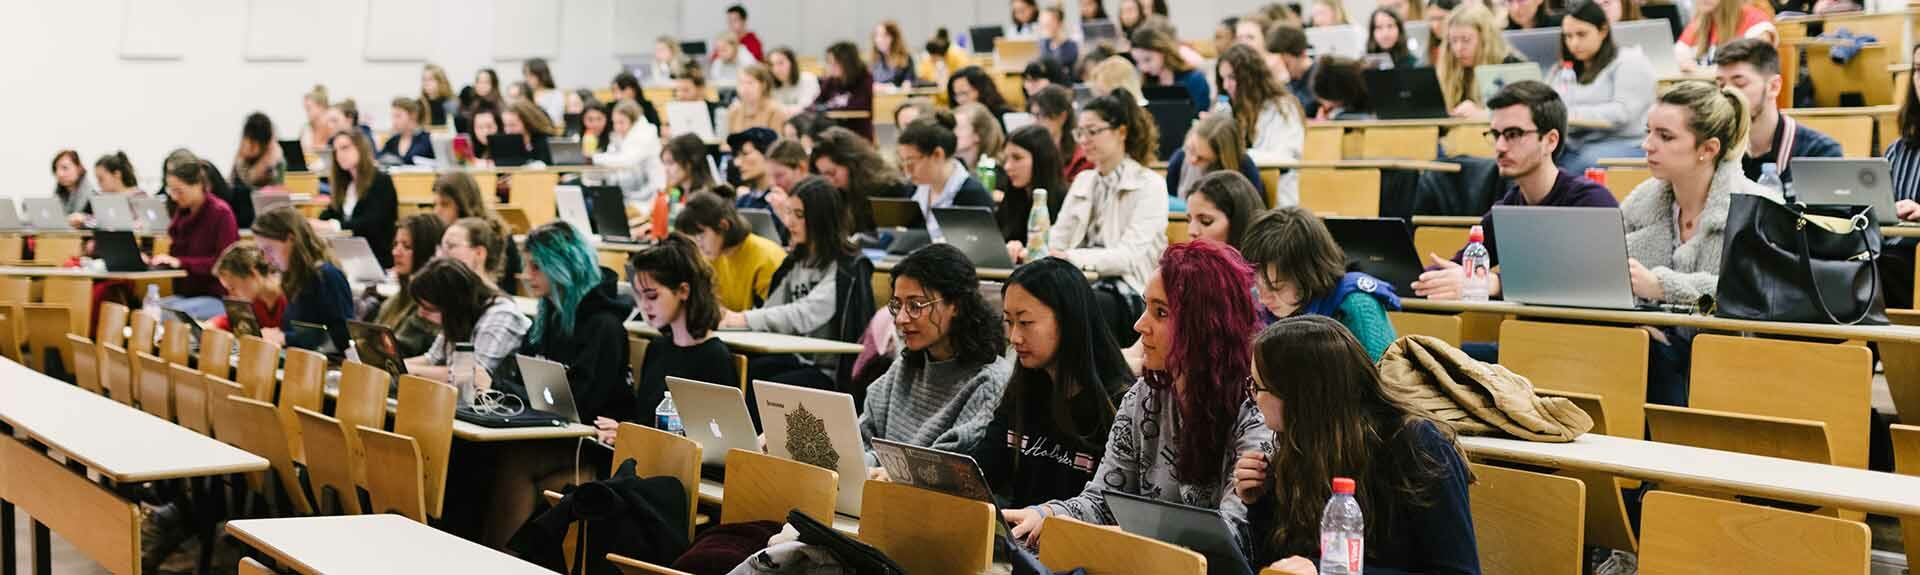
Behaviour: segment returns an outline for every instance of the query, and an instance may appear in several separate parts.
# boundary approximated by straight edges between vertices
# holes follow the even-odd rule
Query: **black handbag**
[[[1731,199],[1714,313],[1719,317],[1769,321],[1859,325],[1888,325],[1877,264],[1882,242],[1879,227],[1866,206],[1781,204],[1761,196],[1735,193]]]

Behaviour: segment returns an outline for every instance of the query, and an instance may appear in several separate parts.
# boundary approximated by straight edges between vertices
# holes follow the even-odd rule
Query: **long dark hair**
[[[1047,117],[1064,116],[1065,120],[1060,130],[1057,144],[1060,157],[1065,161],[1074,157],[1077,150],[1077,143],[1072,134],[1077,122],[1077,117],[1074,106],[1072,89],[1059,85],[1049,85],[1035,93],[1029,103],[1030,111],[1036,116]]]
[[[406,274],[398,274],[398,279],[403,287],[412,273],[416,272],[427,262],[437,256],[438,246],[447,226],[434,213],[416,213],[402,220],[400,229],[406,231],[412,244],[412,269]]]
[[[957,107],[957,101],[954,96],[953,87],[953,81],[965,79],[978,95],[978,102],[993,112],[996,118],[1009,110],[1005,99],[999,92],[996,84],[985,70],[978,66],[967,66],[955,72],[947,85],[947,101]]]
[[[1367,34],[1366,53],[1386,53],[1396,66],[1403,62],[1411,59],[1407,44],[1404,21],[1400,14],[1387,8],[1376,8],[1366,23],[1365,29]],[[1392,19],[1395,27],[1398,32],[1396,42],[1393,46],[1380,46],[1372,32],[1373,20],[1381,15],[1386,15]]]
[[[1173,402],[1182,427],[1174,476],[1188,484],[1213,484],[1220,480],[1222,449],[1230,449],[1230,439],[1247,398],[1243,389],[1251,370],[1249,343],[1259,323],[1251,297],[1251,269],[1231,247],[1207,239],[1168,246],[1159,260],[1158,274],[1167,298],[1170,342],[1165,372],[1148,372],[1146,379],[1153,389],[1176,395]],[[1184,378],[1186,384],[1177,392],[1175,382]]]
[[[684,284],[688,291],[688,299],[683,303],[682,313],[685,317],[684,325],[692,338],[703,338],[719,326],[724,311],[714,292],[713,272],[699,252],[693,240],[684,234],[672,233],[654,246],[635,254],[628,262],[628,278],[637,278],[639,274],[645,274],[668,290]]]
[[[1259,117],[1270,103],[1278,106],[1284,114],[1290,112],[1289,107],[1297,109],[1299,105],[1290,92],[1276,80],[1264,57],[1252,48],[1241,44],[1236,44],[1220,54],[1219,62],[1230,65],[1236,79],[1235,92],[1229,95],[1233,116],[1242,138],[1247,142],[1257,141],[1259,137]],[[1232,151],[1216,151],[1222,155],[1229,155]],[[1216,65],[1216,82],[1219,86],[1218,69]]]
[[[1028,424],[1022,404],[1036,390],[1048,390],[1050,418],[1032,424],[1050,425],[1069,448],[1088,453],[1103,453],[1118,399],[1134,378],[1110,330],[1104,328],[1091,290],[1080,269],[1065,260],[1051,257],[1017,267],[1004,284],[1002,294],[1017,285],[1053,312],[1058,340],[1053,359],[1054,372],[1060,376],[1055,382],[1046,369],[1029,369],[1016,363],[996,415],[1012,423],[1015,432],[1024,434]],[[1094,420],[1079,421],[1074,414],[1094,414]]]
[[[903,277],[915,280],[945,303],[954,307],[952,322],[946,329],[945,337],[951,344],[955,353],[954,359],[971,364],[989,364],[996,360],[1006,348],[1005,332],[999,317],[979,292],[980,282],[973,263],[958,247],[943,243],[928,245],[912,252],[892,269],[891,278],[896,282]],[[907,349],[903,353],[904,365],[903,376],[909,380],[916,379],[928,360],[928,352]]]
[[[1577,1],[1564,17],[1577,19],[1598,28],[1602,38],[1600,46],[1589,62],[1578,61],[1567,47],[1563,33],[1560,45],[1560,56],[1563,62],[1572,62],[1580,84],[1591,84],[1617,57],[1617,48],[1612,33],[1613,29],[1607,18],[1604,9],[1592,0]]]
[[[1916,90],[1912,82],[1908,82],[1904,89],[1905,95],[1902,101],[1899,112],[1899,133],[1906,146],[1920,146],[1920,94]],[[1920,45],[1916,45],[1916,50],[1920,50]]]
[[[1005,184],[1000,186],[1004,194],[1001,210],[1021,222],[1025,221],[1027,213],[1031,210],[1033,190],[1043,189],[1048,191],[1047,201],[1049,213],[1057,217],[1067,192],[1067,185],[1063,174],[1064,158],[1054,144],[1051,135],[1043,126],[1029,125],[1016,130],[1009,139],[1009,145],[1021,148],[1031,157],[1031,177],[1027,187],[1015,188],[1010,177],[1000,179]]]
[[[675,231],[696,236],[702,228],[712,230],[722,236],[722,246],[730,248],[745,242],[751,231],[750,226],[738,212],[734,203],[710,191],[701,191],[690,195],[683,203],[681,213],[674,222]]]
[[[841,259],[858,253],[857,247],[848,240],[849,215],[839,190],[823,177],[810,176],[797,183],[791,194],[801,202],[806,234],[805,242],[794,246],[789,257],[799,258],[805,266],[815,268],[825,267]]]
[[[1203,176],[1194,186],[1190,195],[1204,196],[1228,218],[1230,228],[1227,241],[1228,245],[1239,249],[1251,221],[1266,209],[1265,202],[1249,180],[1239,172],[1230,170],[1218,170]]]
[[[478,273],[462,263],[443,256],[429,261],[424,267],[413,274],[408,289],[416,300],[432,306],[439,311],[444,338],[450,344],[471,342],[476,325],[485,311],[500,294],[487,284]]]
[[[1427,424],[1453,445],[1453,430],[1422,409],[1386,390],[1367,351],[1341,323],[1327,316],[1305,315],[1282,319],[1261,332],[1251,345],[1259,389],[1282,400],[1283,432],[1277,432],[1269,485],[1274,487],[1276,518],[1272,544],[1283,553],[1305,553],[1317,548],[1323,504],[1331,497],[1331,477],[1352,477],[1359,486],[1355,494],[1365,518],[1368,535],[1395,533],[1394,524],[1404,519],[1395,510],[1432,505],[1428,490],[1451,472],[1448,465],[1421,448],[1418,428]]]
[[[840,75],[826,81],[830,86],[842,90],[853,90],[864,84],[872,84],[872,75],[862,60],[858,49],[852,42],[842,41],[830,45],[826,51],[827,57],[836,63],[840,69]]]
[[[868,197],[873,192],[886,192],[906,185],[901,172],[889,166],[866,138],[848,129],[836,126],[827,129],[814,138],[814,146],[810,155],[810,162],[816,164],[823,157],[849,171],[848,188],[842,191],[853,219],[850,232],[870,232],[875,228],[875,223]]]
[[[1091,100],[1084,106],[1083,111],[1097,114],[1114,129],[1125,129],[1124,147],[1128,156],[1144,165],[1154,161],[1158,144],[1156,127],[1153,119],[1126,91],[1117,91]]]
[[[717,187],[714,175],[707,162],[706,146],[697,134],[685,133],[666,141],[664,150],[686,173],[690,181],[682,193],[687,194],[699,191],[716,190],[726,196],[731,196],[725,193],[728,189]]]

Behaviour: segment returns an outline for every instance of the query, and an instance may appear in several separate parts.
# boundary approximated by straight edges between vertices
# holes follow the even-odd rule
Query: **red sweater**
[[[212,271],[220,253],[239,238],[234,214],[226,202],[208,192],[201,207],[190,211],[184,210],[175,213],[167,231],[171,239],[171,255],[179,261],[179,268],[187,272],[189,276],[174,280],[174,294],[182,296],[204,296],[223,297],[226,292]]]
[[[288,300],[283,296],[270,303],[256,299],[251,301],[254,315],[258,321],[261,328],[281,328]],[[221,314],[208,323],[213,327],[223,330],[231,331],[230,318],[225,314]]]
[[[740,39],[740,44],[744,47],[754,56],[757,61],[764,63],[766,59],[761,41],[754,32],[749,31],[742,35]]]

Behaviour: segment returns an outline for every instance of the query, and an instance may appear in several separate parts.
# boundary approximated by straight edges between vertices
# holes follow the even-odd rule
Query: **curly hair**
[[[1252,288],[1252,270],[1231,247],[1207,239],[1168,246],[1160,259],[1157,274],[1164,287],[1171,317],[1168,338],[1171,342],[1165,373],[1149,374],[1147,380],[1154,389],[1178,393],[1175,401],[1182,428],[1174,474],[1185,484],[1214,484],[1224,471],[1220,466],[1221,448],[1229,444],[1239,408],[1246,399],[1244,385],[1251,373],[1251,352],[1249,344],[1260,325],[1253,300],[1246,296]],[[1185,379],[1184,387],[1175,392],[1174,381]]]
[[[951,343],[957,359],[967,363],[984,364],[993,362],[1006,348],[1005,332],[1001,320],[979,291],[980,282],[973,263],[961,250],[949,244],[932,244],[908,254],[891,272],[892,281],[896,282],[901,278],[911,278],[955,308],[952,323],[946,327],[945,339]],[[927,352],[908,349],[902,354],[906,360],[904,374],[911,380],[927,361]]]

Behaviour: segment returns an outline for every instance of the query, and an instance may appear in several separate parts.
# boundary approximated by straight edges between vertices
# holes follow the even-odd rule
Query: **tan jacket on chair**
[[[1529,380],[1501,366],[1478,361],[1438,339],[1429,336],[1411,335],[1402,338],[1390,346],[1378,364],[1383,384],[1394,395],[1403,398],[1452,425],[1458,433],[1469,435],[1509,435],[1530,441],[1568,442],[1593,428],[1592,418],[1566,398],[1537,396]]]

